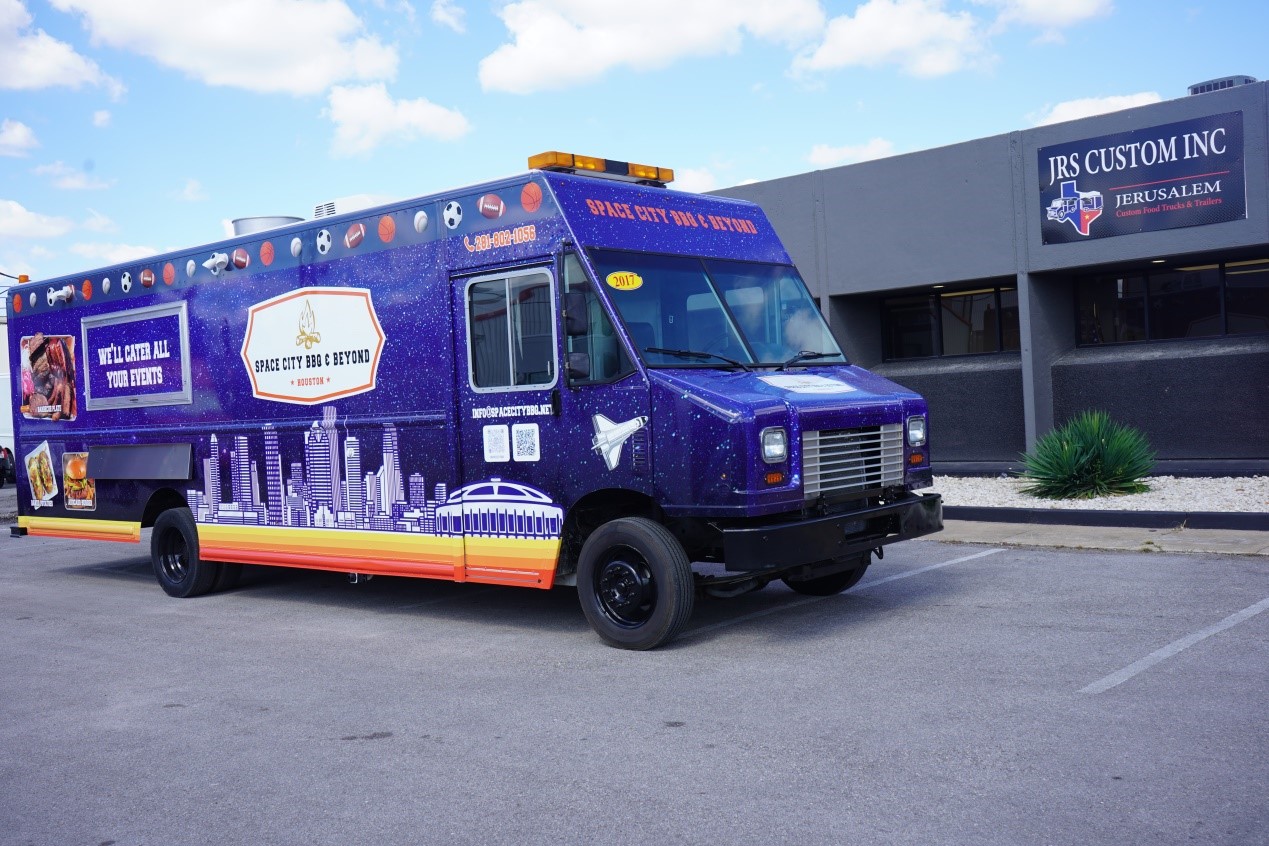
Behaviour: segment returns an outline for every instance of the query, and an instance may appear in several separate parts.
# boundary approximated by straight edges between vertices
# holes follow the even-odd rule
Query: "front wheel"
[[[647,650],[663,644],[678,634],[691,616],[695,597],[693,576],[687,556],[681,544],[664,526],[646,518],[632,517],[614,520],[600,527],[584,543],[578,560],[577,585],[583,612],[598,635],[610,645],[631,650]]]
[[[866,553],[860,557],[851,560],[849,568],[827,575],[803,579],[787,577],[782,580],[788,587],[800,594],[812,596],[831,596],[842,592],[856,585],[863,577],[871,563],[871,555]],[[838,563],[847,563],[844,559]]]
[[[172,508],[160,514],[154,525],[151,538],[151,555],[154,572],[161,587],[170,596],[184,598],[206,594],[214,588],[221,573],[221,564],[200,559],[196,522],[188,508]]]

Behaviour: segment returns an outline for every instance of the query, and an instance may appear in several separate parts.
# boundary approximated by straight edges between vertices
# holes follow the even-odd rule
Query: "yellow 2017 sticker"
[[[617,271],[609,274],[606,278],[606,282],[611,288],[621,291],[630,291],[635,290],[641,287],[643,283],[643,278],[636,273],[631,271]]]

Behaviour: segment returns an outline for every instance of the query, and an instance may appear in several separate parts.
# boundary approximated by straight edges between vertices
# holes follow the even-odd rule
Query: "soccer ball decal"
[[[448,229],[454,230],[461,224],[463,213],[461,205],[456,201],[450,201],[445,207],[443,213],[444,221]]]
[[[124,272],[121,277],[120,282],[120,288],[122,293],[127,294],[130,290],[132,286],[132,278],[130,272]]]
[[[323,229],[319,231],[316,240],[316,244],[319,254],[324,255],[328,253],[332,244],[332,236],[328,230]]]

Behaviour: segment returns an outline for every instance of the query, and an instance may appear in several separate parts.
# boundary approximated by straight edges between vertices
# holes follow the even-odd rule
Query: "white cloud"
[[[675,177],[672,187],[676,190],[698,193],[702,193],[714,190],[718,187],[718,181],[714,173],[707,169],[675,169],[674,173]]]
[[[392,79],[399,63],[396,49],[365,33],[364,24],[343,0],[220,0],[214,3],[195,0],[49,0],[56,9],[81,15],[95,42],[138,53],[210,85],[235,87],[258,92],[283,92],[300,95],[318,93],[341,81]]]
[[[48,176],[52,178],[54,187],[65,190],[98,190],[108,188],[113,183],[96,178],[90,174],[67,165],[60,160],[51,164],[38,166],[34,170],[34,174],[42,176]]]
[[[433,22],[449,28],[458,33],[465,33],[465,10],[460,7],[452,0],[434,0],[431,6],[430,15]]]
[[[89,216],[81,225],[81,228],[87,231],[102,233],[116,231],[118,227],[109,217],[93,209],[88,208]]]
[[[424,98],[409,100],[393,100],[382,83],[364,86],[337,86],[330,91],[326,114],[337,127],[331,149],[335,155],[344,156],[366,154],[388,141],[408,141],[421,138],[449,141],[464,136],[470,129],[469,121],[459,112],[437,105]]]
[[[0,238],[30,239],[35,238],[55,238],[66,234],[74,228],[74,223],[66,218],[45,215],[30,211],[16,201],[0,199]]]
[[[198,179],[188,178],[181,189],[175,193],[176,199],[186,202],[200,202],[209,199],[206,191]]]
[[[15,157],[25,157],[30,150],[39,146],[39,142],[31,128],[20,122],[9,119],[5,119],[0,125],[0,156]]]
[[[779,4],[761,0],[696,0],[690,4],[675,0],[644,0],[640,3],[596,3],[591,0],[522,0],[505,5],[498,13],[513,39],[480,61],[479,78],[484,90],[525,94],[593,81],[618,65],[642,71],[664,67],[683,57],[712,55],[738,51],[744,35],[797,46],[816,36],[823,27],[824,15],[817,0],[784,0]]]
[[[921,78],[946,75],[974,65],[986,49],[986,39],[977,20],[968,12],[951,13],[945,10],[943,0],[869,0],[856,8],[854,16],[844,15],[831,19],[821,45],[796,56],[793,67],[797,73],[831,70],[851,66],[875,67],[885,65],[897,65],[907,73]]]
[[[104,128],[109,126],[111,122],[112,116],[110,112],[106,110],[98,110],[93,113],[92,121],[95,128]]]
[[[1059,103],[1045,108],[1042,112],[1029,116],[1035,126],[1046,125],[1088,117],[1140,106],[1161,102],[1162,98],[1157,92],[1143,92],[1135,94],[1078,99]]]
[[[979,5],[991,6],[1000,9],[998,24],[1010,24],[1014,23],[1052,29],[1066,28],[1092,18],[1109,14],[1113,9],[1112,0],[1041,0],[973,0]]]
[[[886,139],[874,138],[862,144],[835,147],[825,144],[815,144],[806,159],[816,167],[831,167],[888,157],[895,154],[893,143]]]
[[[87,259],[97,265],[107,265],[124,263],[158,254],[160,250],[150,246],[109,243],[76,243],[69,247],[69,252]]]
[[[0,0],[0,56],[4,57],[4,72],[0,74],[0,89],[35,90],[58,86],[77,88],[86,85],[103,86],[115,97],[121,96],[125,89],[119,82],[103,72],[94,62],[80,55],[68,44],[54,38],[41,29],[31,29],[33,19],[20,0]]]

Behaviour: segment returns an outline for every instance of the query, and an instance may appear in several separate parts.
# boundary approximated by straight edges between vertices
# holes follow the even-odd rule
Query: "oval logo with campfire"
[[[369,290],[356,288],[303,288],[250,306],[241,353],[256,398],[308,405],[375,390],[379,360],[386,339],[376,314]]]

